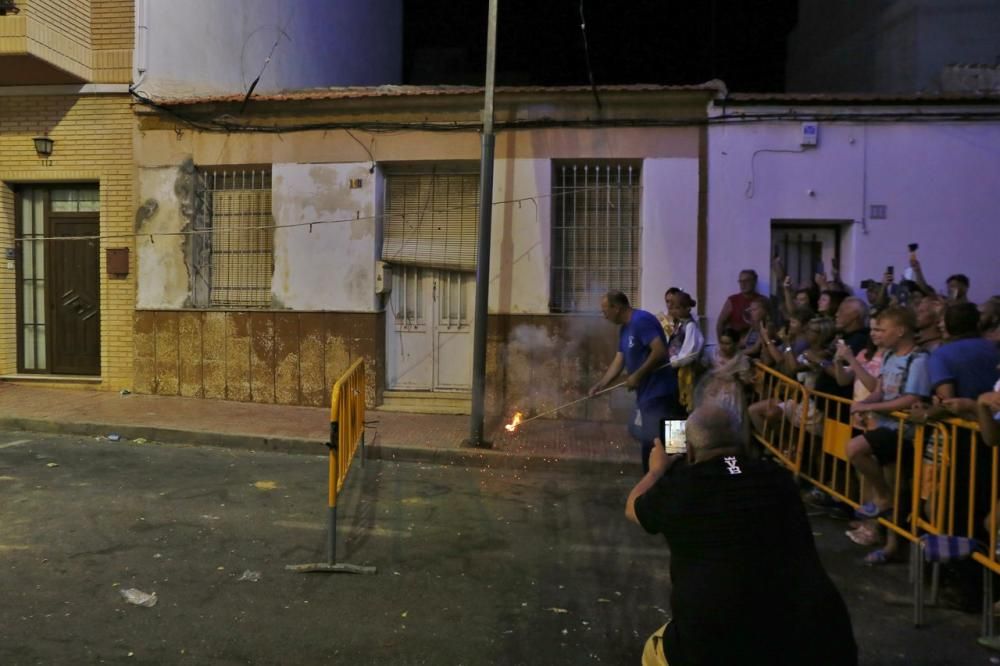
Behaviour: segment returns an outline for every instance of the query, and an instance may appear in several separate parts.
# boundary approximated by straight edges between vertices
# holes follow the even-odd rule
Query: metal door
[[[99,221],[92,216],[71,217],[62,216],[51,220],[52,235],[56,238],[96,237],[88,240],[52,240],[49,244],[49,291],[48,295],[51,326],[51,372],[55,374],[73,374],[98,375],[100,367],[99,253],[98,248]]]
[[[387,387],[396,390],[468,390],[471,386],[472,340],[472,305],[474,301],[474,275],[470,273],[398,265],[393,268],[393,283],[387,316]]]

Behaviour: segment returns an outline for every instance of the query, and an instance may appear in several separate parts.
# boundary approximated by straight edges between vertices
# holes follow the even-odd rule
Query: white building
[[[820,263],[828,273],[835,258],[839,260],[844,281],[855,288],[866,278],[880,279],[887,266],[894,266],[897,277],[908,265],[908,243],[919,243],[921,264],[929,283],[942,292],[947,276],[961,272],[971,278],[970,299],[982,301],[1000,290],[1000,96],[738,95],[714,102],[708,142],[708,299],[702,312],[710,316],[709,329],[714,335],[715,319],[729,293],[737,292],[736,275],[742,267],[758,271],[765,294],[775,286],[768,284],[771,256],[786,243],[817,242],[819,258],[793,259],[788,267],[795,277],[807,278]]]
[[[402,81],[402,0],[367,0],[363,3],[339,0],[136,0],[135,89],[152,97],[205,95],[247,92],[258,78],[254,94],[321,86],[346,86],[396,84]]]
[[[957,63],[975,63],[993,66],[1000,62],[1000,4],[994,0],[870,0],[859,1],[799,0],[798,24],[789,36],[785,89],[796,92],[901,93],[948,90],[948,82],[942,80],[942,69]]]

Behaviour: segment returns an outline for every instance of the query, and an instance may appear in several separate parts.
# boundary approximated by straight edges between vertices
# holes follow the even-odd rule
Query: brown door
[[[95,238],[86,240],[53,240],[49,242],[48,299],[51,327],[51,374],[98,375],[100,370],[99,241]],[[88,236],[96,237],[99,232],[99,218],[94,215],[72,215],[60,214],[51,216],[51,234],[54,238]]]

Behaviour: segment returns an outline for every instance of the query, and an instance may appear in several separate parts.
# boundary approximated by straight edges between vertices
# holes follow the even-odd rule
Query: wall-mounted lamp
[[[0,17],[9,14],[18,14],[20,10],[19,9],[14,2],[14,0],[0,0]]]
[[[35,149],[39,157],[46,158],[51,157],[53,150],[54,140],[46,136],[33,137]]]

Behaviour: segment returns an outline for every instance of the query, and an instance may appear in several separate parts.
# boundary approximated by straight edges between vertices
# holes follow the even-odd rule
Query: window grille
[[[269,168],[203,170],[198,173],[201,221],[210,231],[201,235],[201,262],[208,260],[209,305],[213,307],[268,307],[272,304],[271,285],[273,271],[274,223],[272,212],[271,172]],[[200,272],[206,272],[203,264]]]
[[[391,263],[458,270],[473,271],[476,266],[479,195],[479,174],[391,174],[387,177],[382,259]]]
[[[641,232],[639,210],[641,193],[639,164],[632,163],[586,162],[588,163],[555,163],[553,177],[552,264],[550,309],[554,312],[570,312],[593,311],[599,308],[601,296],[610,289],[622,290],[634,304],[639,296],[639,247]]]

